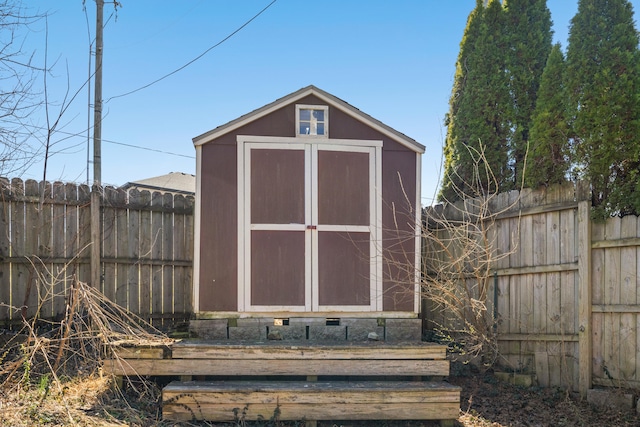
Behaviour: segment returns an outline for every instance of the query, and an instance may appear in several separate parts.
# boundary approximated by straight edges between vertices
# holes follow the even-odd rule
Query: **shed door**
[[[375,186],[374,174],[375,173],[374,149],[364,147],[315,146],[313,150],[312,163],[314,178],[312,200],[314,226],[312,243],[315,256],[313,265],[313,296],[312,305],[315,310],[323,311],[346,310],[353,311],[374,310],[375,272],[372,268],[375,264],[375,249],[372,231],[374,229],[375,201],[372,190]]]
[[[378,260],[375,239],[376,200],[375,193],[376,149],[368,147],[347,147],[324,144],[299,144],[245,143],[243,155],[244,173],[242,190],[244,225],[244,255],[241,261],[241,287],[240,308],[249,311],[376,311],[377,274]]]

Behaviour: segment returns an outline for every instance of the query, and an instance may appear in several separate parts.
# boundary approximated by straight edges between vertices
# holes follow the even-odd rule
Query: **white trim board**
[[[202,147],[197,145],[196,150],[196,194],[194,206],[194,256],[192,280],[192,291],[193,311],[197,314],[200,310],[200,297],[199,299],[200,289],[199,285],[200,279],[200,246],[201,224],[201,196],[202,192],[201,188],[202,182]]]

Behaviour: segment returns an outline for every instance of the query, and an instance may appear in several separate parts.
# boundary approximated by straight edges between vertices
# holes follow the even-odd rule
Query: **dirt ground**
[[[478,374],[470,376],[458,376],[450,377],[449,381],[462,387],[461,400],[461,414],[458,420],[459,426],[472,427],[508,427],[576,426],[589,427],[640,426],[640,417],[634,411],[624,412],[613,410],[598,410],[592,407],[577,394],[558,389],[537,387],[523,388],[499,382],[492,374]]]
[[[591,406],[576,393],[570,393],[565,390],[548,388],[534,387],[525,388],[500,382],[492,373],[469,372],[465,369],[460,369],[458,374],[449,377],[447,381],[462,388],[460,417],[455,422],[455,427],[599,427],[640,426],[640,417],[634,412],[623,412],[612,410],[598,410]],[[382,422],[360,423],[347,422],[319,424],[323,427],[354,427],[375,426],[398,427],[437,427],[440,423],[412,421],[408,422],[388,423]]]
[[[21,384],[5,385],[0,391],[0,425],[13,427],[34,426],[65,426],[69,425],[105,427],[126,426],[136,427],[223,426],[300,426],[304,423],[284,423],[278,424],[273,422],[217,424],[207,423],[177,423],[162,421],[159,402],[159,387],[155,384],[138,384],[137,391],[131,388],[123,395],[110,388],[111,380],[93,375],[83,379],[69,379],[60,384],[37,381],[31,386]],[[640,417],[633,412],[599,411],[591,407],[576,395],[559,389],[523,388],[498,382],[493,374],[469,373],[451,376],[446,380],[462,388],[460,417],[455,422],[456,427],[567,426],[597,427],[610,426],[640,426]],[[346,421],[318,422],[319,427],[360,427],[369,426],[392,427],[436,427],[439,423],[415,421],[389,422],[381,421],[360,422]]]

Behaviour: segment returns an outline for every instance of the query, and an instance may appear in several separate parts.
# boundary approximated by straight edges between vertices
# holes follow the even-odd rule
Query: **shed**
[[[196,153],[196,198],[194,278],[194,309],[198,318],[233,317],[375,317],[416,318],[419,310],[420,242],[420,185],[422,145],[338,98],[314,86],[308,86],[194,138]]]

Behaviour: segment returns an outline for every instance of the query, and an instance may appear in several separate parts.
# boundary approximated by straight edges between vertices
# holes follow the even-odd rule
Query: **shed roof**
[[[424,153],[425,147],[413,139],[379,121],[346,102],[312,85],[310,85],[301,89],[227,123],[217,127],[192,139],[195,146],[199,146],[205,144],[246,124],[262,117],[284,106],[292,103],[309,95],[314,95],[333,107],[339,109],[347,114],[395,140],[401,144],[419,153]]]

